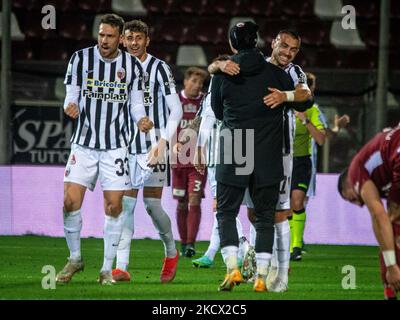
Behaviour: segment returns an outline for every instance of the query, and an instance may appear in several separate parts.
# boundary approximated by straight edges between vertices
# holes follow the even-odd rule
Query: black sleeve
[[[215,115],[218,120],[223,120],[223,104],[222,100],[221,91],[223,79],[223,75],[214,75],[214,76],[211,81],[212,81],[211,88],[211,107]]]

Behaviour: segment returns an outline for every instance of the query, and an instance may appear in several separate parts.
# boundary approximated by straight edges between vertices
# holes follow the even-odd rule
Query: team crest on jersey
[[[122,68],[118,70],[117,73],[117,77],[121,80],[125,78],[126,73],[124,68]]]
[[[197,110],[196,105],[192,104],[185,104],[184,107],[184,112],[191,113],[197,113]]]

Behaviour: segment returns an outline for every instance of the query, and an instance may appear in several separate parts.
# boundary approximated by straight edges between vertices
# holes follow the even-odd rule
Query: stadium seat
[[[168,65],[173,65],[174,63],[175,65],[178,46],[171,45],[169,44],[165,45],[161,44],[156,44],[158,45],[152,45],[148,48],[148,52],[152,55],[161,60],[165,61]]]
[[[342,64],[342,57],[341,52],[333,47],[334,48],[324,49],[319,49],[316,54],[314,62],[314,67],[325,68],[340,68]]]
[[[39,10],[42,8],[43,4],[42,5],[42,0],[13,0],[12,2],[12,6],[13,10],[16,9],[18,10],[19,9],[27,11],[35,10]]]
[[[23,40],[25,39],[25,35],[22,33],[17,20],[16,16],[12,11],[10,21],[11,19],[11,29],[10,27],[11,39],[14,40]],[[0,40],[2,37],[2,12],[0,12]]]
[[[146,0],[144,4],[147,9],[150,13],[153,13],[167,15],[177,13],[181,12],[180,11],[180,6],[181,0]]]
[[[367,18],[365,19],[373,18],[377,18],[379,17],[380,5],[380,1],[378,0],[367,0],[369,1],[361,0],[347,0],[343,1],[344,6],[345,5],[350,5],[354,6],[355,9],[357,14],[357,18]]]
[[[74,39],[77,41],[91,39],[91,34],[89,30],[88,26],[85,20],[85,16],[80,14],[81,15],[73,14],[64,14],[60,18],[58,23],[59,35],[64,38],[69,39]]]
[[[272,41],[277,35],[280,30],[290,28],[291,26],[285,22],[289,22],[288,21],[279,19],[280,20],[268,20],[268,22],[262,27],[260,27],[260,31],[259,34],[265,42],[265,46],[269,49],[272,42]]]
[[[332,23],[330,34],[330,41],[335,47],[345,49],[365,49],[365,43],[361,39],[357,29],[343,29],[340,20]]]
[[[282,8],[283,13],[291,17],[304,18],[314,17],[314,7],[313,0],[294,1],[290,0],[282,0],[281,6]]]
[[[42,5],[51,5],[55,7],[57,13],[66,13],[75,12],[78,10],[78,6],[76,5],[76,1],[70,0],[46,0],[44,4]],[[39,11],[41,12],[41,8]]]
[[[239,0],[215,0],[211,3],[214,5],[208,7],[211,9],[210,14],[218,15],[233,16],[244,15],[248,14],[247,9],[247,5],[246,7],[245,1]]]
[[[56,39],[58,36],[57,29],[44,29],[42,28],[42,24],[43,14],[36,12],[29,12],[25,17],[24,22],[25,20],[24,33],[27,38],[46,40],[44,39]],[[56,22],[57,24],[57,19]]]
[[[82,0],[78,2],[78,7],[80,12],[84,11],[86,13],[96,14],[101,13],[107,13],[111,12],[111,0]]]
[[[248,7],[248,13],[255,16],[276,17],[280,17],[282,13],[282,9],[280,5],[279,1],[265,1],[253,0],[249,0],[247,5]]]
[[[220,44],[228,41],[228,20],[223,18],[208,18],[204,19],[201,19],[194,29],[193,34],[198,42],[205,44]]]
[[[33,60],[35,57],[31,42],[27,40],[23,41],[12,41],[11,54],[13,60]]]
[[[332,23],[319,20],[305,20],[307,21],[300,20],[294,28],[300,36],[302,40],[302,44],[313,46],[317,46],[330,45],[329,39],[331,24]]]
[[[321,19],[334,20],[334,19],[342,17],[342,13],[341,12],[343,5],[342,0],[315,0],[314,3],[314,14]]]
[[[176,64],[178,66],[200,66],[205,67],[208,65],[206,56],[204,51],[201,46],[197,45],[180,45],[178,49]]]
[[[379,23],[377,22],[369,22],[365,23],[361,22],[357,22],[357,26],[360,34],[360,36],[367,46],[370,47],[377,48],[379,45]]]
[[[191,43],[195,43],[195,37],[192,30],[193,30],[195,23],[193,23],[193,19],[188,20],[190,21],[185,21],[181,19],[173,18],[166,18],[157,26],[154,32],[155,38],[154,40],[158,42],[166,42],[180,44]]]
[[[141,0],[112,0],[112,11],[118,14],[124,15],[127,16],[146,16],[147,14],[147,10],[143,5]]]
[[[229,23],[229,26],[228,33],[230,29],[239,22],[247,21],[251,21],[255,23],[258,23],[251,17],[246,17],[242,16],[244,17],[232,17]],[[259,25],[258,39],[257,44],[258,47],[263,47],[265,46],[265,42],[263,38],[260,35],[260,30],[261,30],[263,26],[261,24],[257,24]]]
[[[68,61],[70,57],[70,53],[68,49],[66,44],[62,41],[56,40],[48,40],[41,43],[41,47],[39,51],[39,59],[41,60],[56,61]]]
[[[377,56],[376,52],[372,51],[365,51],[361,50],[353,51],[350,50],[343,55],[341,67],[343,68],[352,69],[367,69],[365,70],[373,69],[377,68]]]
[[[182,1],[181,4],[180,8],[182,13],[184,14],[191,15],[202,15],[206,13],[207,11],[208,0],[198,0],[196,1]]]

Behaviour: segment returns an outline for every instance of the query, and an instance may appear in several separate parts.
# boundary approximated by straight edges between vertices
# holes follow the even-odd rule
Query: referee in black
[[[275,206],[278,200],[280,182],[283,178],[282,152],[283,144],[283,112],[285,103],[273,109],[266,107],[262,100],[268,87],[277,88],[282,91],[294,91],[293,82],[286,72],[265,60],[262,54],[256,47],[258,26],[251,21],[237,23],[229,32],[229,40],[233,54],[230,59],[240,65],[240,74],[235,76],[219,73],[213,77],[211,89],[211,105],[217,119],[222,120],[219,161],[216,167],[217,193],[217,216],[223,257],[227,267],[227,275],[218,290],[223,291],[231,291],[234,285],[243,281],[237,265],[238,237],[235,220],[240,208],[246,188],[248,187],[255,207],[256,217],[255,227],[257,232],[255,248],[257,265],[257,278],[254,285],[254,291],[266,291],[265,280],[273,246]],[[296,105],[292,102],[290,106],[301,111],[305,111],[306,103]],[[246,150],[245,163],[241,156]]]

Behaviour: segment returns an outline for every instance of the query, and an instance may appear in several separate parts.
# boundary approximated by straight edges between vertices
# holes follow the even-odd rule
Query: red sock
[[[187,236],[187,243],[189,243],[194,244],[196,239],[199,228],[201,217],[201,209],[200,205],[189,205],[189,211],[187,221],[187,229],[188,227]]]
[[[182,245],[183,244],[187,244],[187,227],[188,213],[188,209],[186,205],[186,208],[182,209],[183,205],[181,207],[179,202],[177,208],[176,213],[178,230],[180,235]]]

